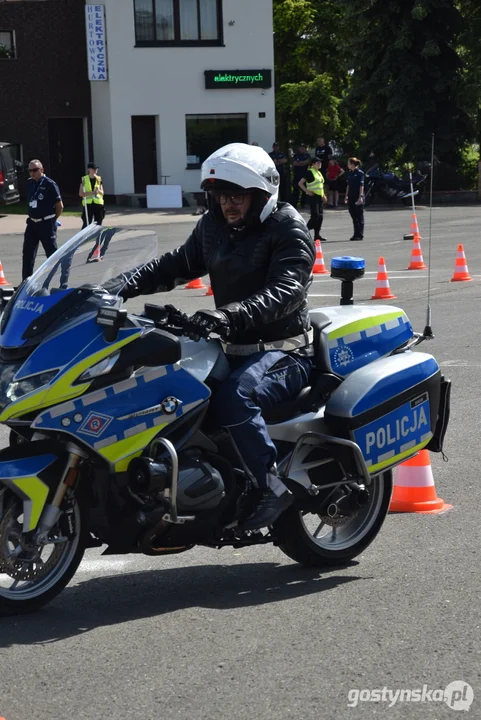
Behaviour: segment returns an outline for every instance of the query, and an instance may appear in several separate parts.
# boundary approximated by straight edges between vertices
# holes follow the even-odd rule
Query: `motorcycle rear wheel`
[[[87,535],[85,517],[75,497],[72,501],[71,526],[73,534],[64,541],[55,543],[62,535],[60,528],[54,528],[48,539],[53,541],[37,548],[29,546],[22,529],[23,505],[15,496],[6,506],[0,521],[0,617],[34,612],[49,602],[63,590],[73,577],[84,555]]]
[[[341,566],[347,564],[366,549],[378,534],[388,512],[392,490],[392,471],[374,477],[369,487],[370,497],[369,502],[355,515],[346,521],[330,521],[318,515],[304,514],[292,506],[279,518],[274,527],[280,549],[290,558],[307,567],[320,567]]]

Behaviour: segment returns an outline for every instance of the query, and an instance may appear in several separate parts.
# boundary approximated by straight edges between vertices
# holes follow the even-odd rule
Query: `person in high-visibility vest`
[[[98,166],[93,162],[89,162],[87,166],[87,175],[82,177],[78,195],[82,198],[82,218],[83,222],[82,229],[94,221],[101,226],[105,215],[104,198],[104,191],[101,177],[97,174]]]
[[[298,184],[301,189],[308,197],[311,215],[307,225],[308,229],[314,229],[314,240],[326,241],[326,238],[322,237],[320,233],[323,220],[323,203],[327,203],[327,198],[324,191],[324,178],[321,172],[322,159],[318,157],[313,157],[310,162],[309,167],[304,177],[300,180]]]

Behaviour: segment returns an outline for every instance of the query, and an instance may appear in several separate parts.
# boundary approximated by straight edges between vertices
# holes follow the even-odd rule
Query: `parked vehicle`
[[[311,310],[316,356],[309,386],[295,399],[277,406],[265,420],[278,449],[278,470],[296,501],[270,529],[251,532],[240,529],[251,499],[249,475],[227,432],[219,429],[208,414],[210,394],[229,371],[221,342],[215,340],[195,342],[182,337],[187,316],[174,308],[146,304],[143,314],[129,313],[118,296],[107,293],[102,285],[128,268],[149,262],[158,253],[155,233],[90,226],[66,243],[10,296],[2,289],[4,310],[0,325],[0,421],[11,429],[11,447],[0,451],[0,616],[35,610],[56,596],[73,577],[87,548],[106,544],[105,554],[143,553],[154,557],[187,551],[196,545],[237,548],[272,543],[302,565],[321,567],[346,564],[364,550],[378,534],[388,511],[392,488],[392,468],[425,447],[440,452],[448,420],[450,382],[444,379],[434,357],[411,349],[425,337],[415,334],[404,310],[390,305],[351,305],[353,280],[363,275],[364,261],[358,258],[332,259],[332,273],[342,281],[342,305]],[[104,246],[103,263],[87,263],[91,248]]]
[[[425,182],[427,178],[427,174],[421,173],[417,170],[413,172],[412,180],[413,184],[413,193],[411,193],[411,186],[408,172],[401,178],[392,172],[385,172],[377,162],[365,172],[365,205],[369,206],[377,196],[390,202],[396,200],[402,200],[404,204],[411,204],[412,195],[416,196],[416,203],[420,203],[423,195]]]
[[[20,198],[18,176],[18,170],[21,165],[15,158],[12,143],[0,142],[0,205],[7,205],[18,202]]]

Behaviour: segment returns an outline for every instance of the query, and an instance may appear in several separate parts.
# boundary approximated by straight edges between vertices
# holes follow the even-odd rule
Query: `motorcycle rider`
[[[185,333],[194,340],[216,334],[227,341],[223,345],[232,372],[214,394],[211,403],[212,414],[218,426],[227,429],[249,472],[256,489],[252,513],[241,523],[244,530],[254,530],[271,525],[294,500],[276,472],[276,448],[269,436],[262,412],[294,397],[307,385],[313,352],[307,302],[307,291],[315,258],[315,247],[303,219],[289,203],[278,203],[279,175],[274,162],[262,148],[241,143],[232,143],[215,152],[203,163],[201,188],[207,192],[209,210],[201,218],[185,244],[125,276],[129,278],[120,295],[125,299],[140,295],[172,290],[175,286],[209,273],[217,310],[198,310],[190,319]]]

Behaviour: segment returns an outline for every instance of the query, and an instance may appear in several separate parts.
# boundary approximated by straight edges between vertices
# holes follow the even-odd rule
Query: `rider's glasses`
[[[246,197],[252,193],[245,192],[247,193],[229,195],[227,194],[217,194],[214,196],[217,203],[221,205],[227,205],[229,201],[233,205],[237,206],[242,205]]]

